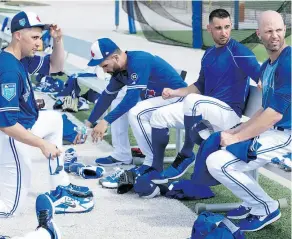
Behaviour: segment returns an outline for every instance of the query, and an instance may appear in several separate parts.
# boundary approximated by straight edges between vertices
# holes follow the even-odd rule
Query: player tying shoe
[[[247,163],[237,158],[231,153],[223,149],[215,152],[207,158],[207,164],[208,170],[213,177],[228,188],[234,194],[243,201],[242,205],[237,209],[230,211],[227,215],[229,218],[242,219],[239,224],[241,231],[256,231],[279,219],[281,215],[278,202],[267,195],[257,182],[248,175],[249,171],[254,170],[270,162],[271,158],[278,157],[291,153],[291,47],[286,45],[285,40],[286,27],[280,14],[274,11],[266,11],[261,14],[258,24],[257,34],[269,54],[269,59],[261,66],[261,78],[263,90],[262,107],[252,118],[234,129],[225,131],[221,133],[221,145],[226,146],[252,139],[260,146],[256,151],[257,158]]]
[[[63,157],[61,153],[62,143],[62,129],[63,127],[61,115],[53,111],[38,111],[29,76],[37,72],[47,75],[51,72],[58,72],[63,69],[64,59],[64,50],[62,40],[62,31],[55,25],[46,25],[42,23],[37,15],[33,13],[18,12],[12,19],[11,24],[12,42],[0,54],[0,85],[1,89],[0,98],[0,152],[1,156],[0,167],[0,217],[9,217],[19,210],[24,204],[31,181],[31,173],[32,167],[30,158],[31,146],[39,148],[45,157],[59,160],[50,160],[51,176],[50,175],[52,193],[51,198],[54,202],[54,206],[64,205],[65,201],[70,198],[78,204],[82,204],[83,197],[92,197],[92,192],[86,187],[80,187],[70,184],[68,177],[63,169]],[[34,56],[41,42],[42,30],[49,28],[54,44],[54,49],[52,54],[44,57]],[[75,196],[71,195],[75,192]],[[87,206],[84,210],[88,210]]]
[[[146,52],[140,51],[129,51],[125,52],[121,51],[115,43],[106,37],[98,40],[91,46],[91,52],[92,58],[88,65],[93,66],[98,65],[103,68],[105,72],[113,74],[112,78],[96,104],[88,120],[88,126],[90,126],[99,119],[99,118],[107,109],[122,87],[127,86],[127,91],[122,101],[102,120],[95,126],[92,132],[92,137],[95,141],[102,139],[109,123],[113,123],[116,119],[129,112],[128,116],[131,127],[142,151],[146,156],[143,167],[142,165],[137,172],[140,173],[149,168],[152,164],[152,155],[151,136],[150,117],[155,110],[161,107],[181,101],[182,97],[177,97],[167,100],[163,100],[161,96],[163,88],[167,87],[171,87],[175,89],[185,87],[186,84],[174,68],[161,58]],[[115,75],[124,73],[125,77],[117,79]]]
[[[185,97],[183,102],[170,105],[159,109],[154,112],[150,120],[152,128],[153,168],[143,177],[149,177],[154,183],[165,183],[170,179],[180,178],[195,161],[195,155],[193,151],[195,143],[200,144],[202,140],[201,135],[205,140],[210,134],[210,132],[228,129],[239,123],[241,118],[249,88],[250,81],[250,77],[256,81],[258,81],[260,70],[260,66],[257,61],[255,55],[247,48],[230,37],[232,25],[229,13],[223,9],[216,9],[210,13],[207,29],[214,41],[215,45],[206,50],[201,62],[201,68],[198,80],[186,88],[174,89],[167,88],[163,90],[162,97],[167,100],[178,97]],[[169,127],[181,128],[185,128],[185,141],[183,146],[172,165],[163,171],[163,162],[165,149],[169,140]],[[203,134],[197,132],[199,132],[206,132]]]

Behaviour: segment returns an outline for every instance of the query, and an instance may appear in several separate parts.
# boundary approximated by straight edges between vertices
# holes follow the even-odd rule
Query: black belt
[[[279,131],[284,131],[285,129],[281,127],[275,127],[273,128]]]

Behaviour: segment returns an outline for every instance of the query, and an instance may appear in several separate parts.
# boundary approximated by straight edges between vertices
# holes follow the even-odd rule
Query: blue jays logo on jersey
[[[137,73],[132,73],[131,76],[131,80],[133,81],[137,81],[138,80],[138,76]]]
[[[16,95],[16,83],[8,83],[6,84],[1,84],[1,95],[8,101],[12,100]]]
[[[19,24],[22,26],[25,26],[26,22],[26,20],[24,18],[19,20]]]

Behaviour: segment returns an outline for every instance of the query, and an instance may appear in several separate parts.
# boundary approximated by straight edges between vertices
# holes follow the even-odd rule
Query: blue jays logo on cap
[[[91,59],[88,64],[88,66],[96,66],[100,64],[110,55],[120,48],[110,39],[108,38],[101,38],[92,44],[91,49]]]
[[[6,84],[1,84],[1,95],[8,101],[12,100],[16,95],[16,83],[8,83]]]
[[[25,26],[26,22],[26,20],[24,18],[19,20],[19,24],[22,26]]]

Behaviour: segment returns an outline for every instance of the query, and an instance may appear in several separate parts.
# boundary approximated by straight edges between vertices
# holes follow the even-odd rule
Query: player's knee
[[[134,122],[132,121],[136,121],[139,114],[141,110],[137,109],[139,108],[135,106],[136,107],[131,108],[129,111],[129,116],[128,114],[129,122],[132,123]]]
[[[206,165],[208,169],[208,170],[212,175],[220,170],[223,165],[221,165],[220,161],[220,157],[222,157],[222,154],[220,149],[219,151],[217,151],[209,155],[206,160]]]
[[[197,105],[200,99],[201,99],[200,95],[196,94],[189,94],[184,100],[183,111],[184,109],[184,115],[188,115],[189,116],[194,114],[194,112],[193,111],[197,109],[198,105]]]
[[[165,116],[162,111],[156,110],[152,115],[150,119],[150,123],[151,127],[160,129],[165,128],[167,128],[168,127],[167,122],[165,118]]]

